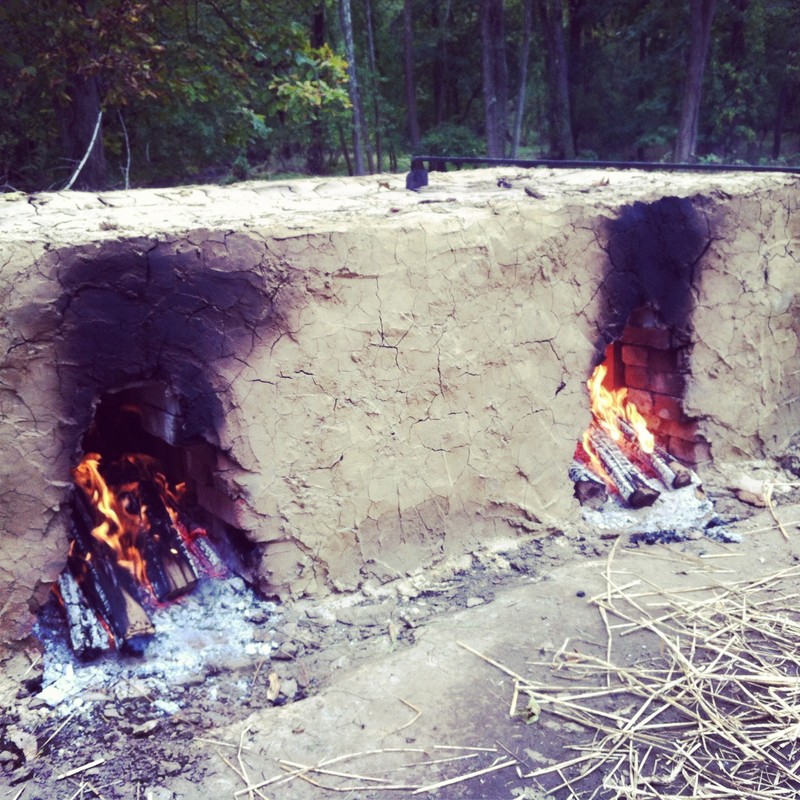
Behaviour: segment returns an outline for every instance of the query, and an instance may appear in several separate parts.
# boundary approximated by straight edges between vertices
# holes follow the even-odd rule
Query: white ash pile
[[[721,520],[715,515],[713,505],[704,492],[698,475],[657,443],[645,420],[634,403],[628,400],[626,388],[609,389],[603,384],[608,369],[601,363],[587,382],[592,412],[592,422],[576,449],[568,475],[574,484],[574,494],[583,507],[583,517],[594,529],[607,534],[631,534],[632,541],[657,542],[678,541],[705,536],[723,541],[738,541],[735,535],[727,533]]]
[[[273,651],[274,626],[278,617],[278,608],[274,603],[258,599],[240,577],[217,578],[202,578],[194,592],[151,612],[157,630],[149,644],[144,658],[111,651],[90,662],[80,661],[71,649],[62,614],[56,603],[52,603],[40,617],[37,633],[44,646],[44,669],[40,699],[51,706],[63,705],[65,712],[94,695],[109,696],[119,699],[144,692],[153,698],[154,704],[168,714],[180,710],[183,687],[209,675],[265,661]]]

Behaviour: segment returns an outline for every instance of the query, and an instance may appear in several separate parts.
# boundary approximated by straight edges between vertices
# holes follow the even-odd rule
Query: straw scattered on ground
[[[715,580],[695,589],[665,590],[642,579],[619,581],[610,561],[605,574],[608,590],[590,600],[600,613],[608,637],[604,657],[583,654],[564,644],[553,659],[534,665],[555,670],[553,683],[525,680],[485,656],[481,656],[516,679],[511,713],[542,711],[584,728],[585,738],[578,736],[568,759],[532,768],[524,777],[544,784],[552,796],[591,800],[697,798],[721,800],[795,798],[799,790],[800,687],[798,593],[790,590],[800,576],[800,567],[795,566],[754,581],[718,585]],[[614,656],[617,647],[633,635],[650,637],[649,655],[632,664]]]

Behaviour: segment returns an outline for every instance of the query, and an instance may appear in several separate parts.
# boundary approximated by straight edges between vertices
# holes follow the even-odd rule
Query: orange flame
[[[625,438],[620,428],[620,421],[626,422],[635,432],[640,448],[647,453],[653,452],[655,445],[654,437],[648,429],[644,419],[633,402],[627,400],[627,388],[608,390],[603,384],[608,368],[603,364],[599,364],[587,382],[589,392],[592,412],[594,419],[615,442],[622,442]],[[587,452],[593,460],[594,454],[588,448]],[[586,447],[588,437],[584,436],[584,447]]]
[[[88,453],[72,471],[73,479],[84,493],[95,512],[95,518],[98,523],[92,530],[92,535],[110,548],[117,564],[126,569],[140,585],[152,590],[150,582],[147,577],[147,564],[142,552],[143,537],[151,535],[148,509],[138,495],[139,479],[148,478],[157,485],[166,508],[174,523],[178,522],[177,505],[185,488],[183,483],[173,490],[163,474],[159,471],[156,460],[143,454],[128,454],[123,456],[118,463],[130,465],[129,474],[134,477],[120,485],[111,487],[100,472],[101,456],[95,453]]]

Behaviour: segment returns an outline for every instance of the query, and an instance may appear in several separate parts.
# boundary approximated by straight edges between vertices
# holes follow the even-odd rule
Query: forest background
[[[408,169],[411,154],[563,159],[796,164],[800,161],[800,14],[799,0],[364,0],[41,0],[4,0],[0,8],[0,183],[4,190],[100,189],[322,174],[360,174]]]

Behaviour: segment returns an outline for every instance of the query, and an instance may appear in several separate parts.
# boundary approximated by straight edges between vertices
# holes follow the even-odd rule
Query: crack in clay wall
[[[369,184],[341,182],[351,214],[318,212],[295,204],[291,226],[274,214],[272,199],[230,187],[230,210],[260,204],[262,218],[184,231],[185,221],[154,236],[140,219],[138,235],[85,231],[50,246],[34,233],[47,208],[14,236],[0,229],[9,245],[0,277],[3,340],[0,393],[6,458],[0,468],[3,526],[0,597],[6,637],[22,635],[65,558],[65,487],[78,442],[98,396],[121,382],[156,378],[172,381],[187,402],[189,428],[215,445],[218,459],[213,485],[203,487],[202,505],[247,534],[252,546],[252,578],[264,592],[283,597],[351,590],[394,579],[507,538],[543,534],[575,524],[579,513],[566,472],[577,440],[589,419],[584,381],[604,351],[610,317],[608,288],[621,274],[609,258],[609,229],[639,202],[650,209],[681,187],[674,177],[639,184],[632,176],[593,197],[553,178],[551,200],[539,203],[498,190],[494,171],[436,178],[446,186],[425,198],[376,195]],[[694,176],[676,202],[704,231],[691,280],[692,373],[684,401],[718,460],[773,452],[799,426],[800,395],[797,359],[798,221],[792,181],[761,177],[744,183]],[[92,355],[125,346],[124,326],[137,330],[137,358],[110,372],[74,342],[88,338]],[[179,194],[114,194],[122,222],[141,200],[180,204]],[[105,319],[100,333],[89,295],[100,288]],[[64,213],[56,194],[53,220]],[[513,181],[531,180],[528,173],[514,173]],[[309,184],[295,184],[302,200]]]

